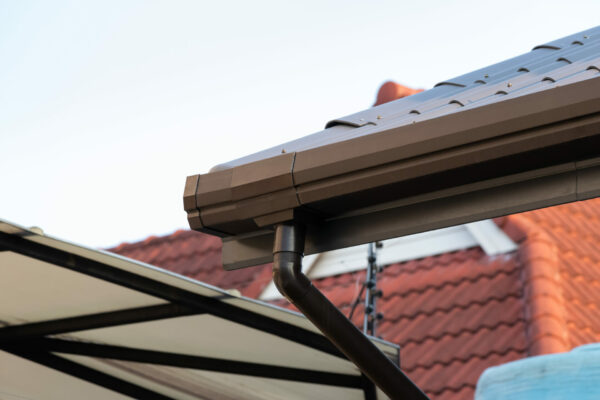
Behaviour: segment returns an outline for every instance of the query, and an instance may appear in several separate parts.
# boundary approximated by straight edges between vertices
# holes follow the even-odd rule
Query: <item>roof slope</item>
[[[594,245],[600,241],[600,198],[505,217],[496,221],[510,237],[519,244],[519,251],[508,255],[489,257],[479,247],[387,266],[379,276],[379,285],[385,294],[378,302],[378,309],[385,315],[378,327],[378,334],[384,339],[401,345],[402,366],[408,375],[434,399],[472,399],[478,376],[488,367],[532,355],[565,351],[582,344],[600,341],[600,254]],[[229,272],[223,271],[220,265],[220,244],[218,239],[198,232],[179,231],[170,236],[149,238],[142,242],[122,245],[110,250],[120,254],[154,264],[227,289],[236,287],[245,295],[256,297],[269,282],[271,272],[268,265]],[[313,282],[338,306],[347,314],[364,278],[364,271],[321,279]],[[353,319],[360,326],[362,314],[360,305]],[[283,298],[277,304],[290,307]]]

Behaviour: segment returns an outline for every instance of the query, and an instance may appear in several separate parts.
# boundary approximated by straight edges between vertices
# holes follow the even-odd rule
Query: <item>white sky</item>
[[[205,172],[212,166],[322,129],[328,120],[370,107],[381,83],[389,79],[414,87],[428,88],[438,82],[531,50],[532,46],[596,26],[600,12],[600,1],[323,1],[104,1],[34,1],[0,0],[0,218],[28,226],[40,226],[49,234],[90,246],[104,247],[188,227],[181,200],[186,175]]]

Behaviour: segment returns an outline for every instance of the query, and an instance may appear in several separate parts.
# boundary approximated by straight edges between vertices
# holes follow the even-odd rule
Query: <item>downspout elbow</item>
[[[289,224],[282,224],[276,231],[274,247],[273,280],[278,289],[290,302],[294,303],[305,297],[312,285],[310,281],[302,272],[302,262],[304,247],[304,233],[300,227]]]

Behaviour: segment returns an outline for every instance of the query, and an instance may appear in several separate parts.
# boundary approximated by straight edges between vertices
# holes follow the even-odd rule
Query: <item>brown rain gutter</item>
[[[424,400],[428,398],[410,379],[336,308],[311,282],[301,271],[305,236],[304,227],[297,223],[287,222],[276,225],[273,252],[274,257],[273,268],[273,280],[279,291],[305,315],[343,353],[376,385],[392,399]]]

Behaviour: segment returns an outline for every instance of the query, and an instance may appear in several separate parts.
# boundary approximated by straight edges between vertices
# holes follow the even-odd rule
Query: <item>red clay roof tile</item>
[[[380,88],[377,95],[376,101],[374,105],[375,106],[379,105],[395,100],[415,94],[424,90],[422,89],[413,89],[391,81],[386,81]]]
[[[435,400],[470,400],[474,398],[475,388],[471,386],[465,386],[457,391],[448,390],[435,395]]]
[[[447,365],[437,364],[429,368],[420,368],[408,374],[432,399],[436,399],[446,391],[457,392],[466,387],[474,388],[480,374],[488,367],[523,358],[524,353],[514,350],[510,350],[502,354],[489,353],[486,357],[473,357],[466,361],[456,360]]]
[[[186,231],[180,230],[173,234],[161,237],[150,237],[140,242],[129,244],[122,244],[110,250],[116,253],[164,268],[225,289],[230,289],[234,288],[240,290],[242,294],[252,297],[257,297],[269,282],[270,276],[270,266],[261,266],[230,272],[223,270],[221,266],[221,242],[219,238],[194,231]]]

